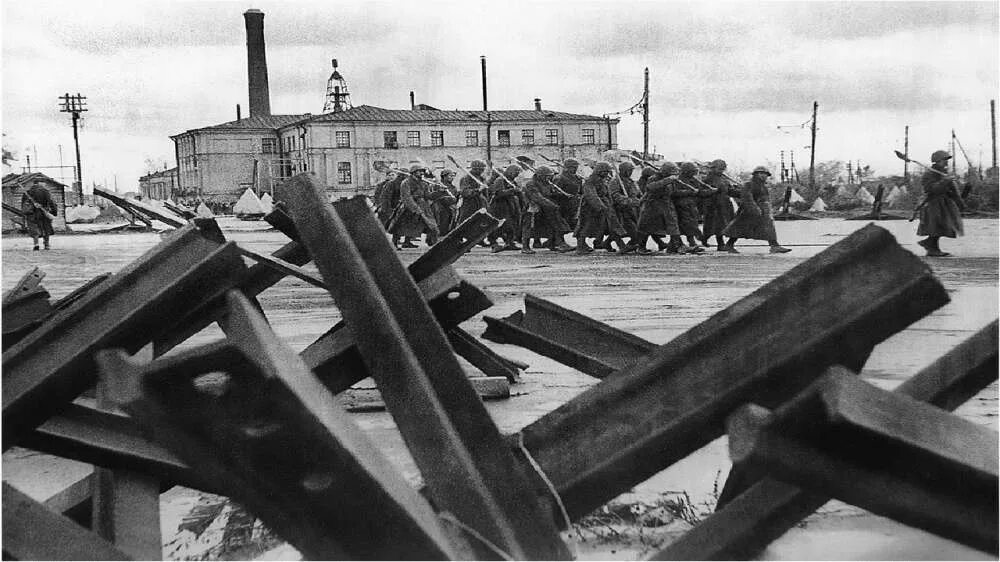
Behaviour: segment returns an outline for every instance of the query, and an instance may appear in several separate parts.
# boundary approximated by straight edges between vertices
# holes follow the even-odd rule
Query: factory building
[[[330,104],[333,110],[323,114],[275,115],[270,112],[263,30],[263,12],[249,9],[244,15],[247,28],[249,116],[225,123],[189,130],[171,137],[176,146],[178,193],[220,203],[233,203],[247,187],[267,192],[294,174],[310,170],[333,198],[369,192],[383,176],[372,167],[375,162],[384,162],[393,167],[406,167],[418,161],[434,169],[455,168],[448,158],[449,154],[465,167],[474,159],[488,160],[500,168],[522,154],[544,161],[539,155],[558,160],[570,157],[599,159],[601,152],[617,147],[617,120],[544,109],[537,98],[531,110],[441,110],[411,101],[411,109],[386,109],[368,105]],[[334,63],[334,71],[339,84],[346,90]]]

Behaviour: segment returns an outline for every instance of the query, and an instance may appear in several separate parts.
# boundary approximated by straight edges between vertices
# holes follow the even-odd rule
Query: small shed
[[[43,186],[49,191],[57,207],[57,217],[53,224],[53,228],[58,231],[63,231],[67,229],[65,212],[66,204],[66,194],[67,186],[38,171],[18,174],[9,174],[2,178],[2,202],[20,210],[22,196],[33,184],[36,180],[41,181]],[[17,230],[21,221],[16,215],[4,208],[2,214],[2,231],[7,232]],[[18,218],[17,223],[13,220]]]

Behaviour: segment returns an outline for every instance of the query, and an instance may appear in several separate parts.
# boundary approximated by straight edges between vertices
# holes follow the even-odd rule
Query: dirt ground
[[[600,251],[581,257],[542,251],[533,256],[476,248],[455,265],[462,275],[489,293],[495,304],[485,314],[501,318],[522,307],[525,292],[542,297],[657,343],[666,342],[867,223],[824,219],[777,223],[780,241],[794,250],[785,255],[770,255],[762,243],[745,242],[739,255],[717,253],[712,248],[701,256],[620,256]],[[566,535],[580,559],[636,559],[649,555],[709,512],[730,466],[724,437],[640,485],[579,524]],[[889,390],[998,316],[998,220],[967,220],[965,237],[941,243],[954,257],[926,259],[952,297],[949,304],[878,346],[861,374],[867,381]],[[765,559],[981,559],[985,555],[835,501],[775,543],[761,556]],[[166,559],[254,558],[297,559],[299,555],[229,503],[188,489],[176,488],[163,495],[161,524]],[[29,238],[5,237],[2,243],[2,282],[5,290],[35,264],[47,274],[43,284],[56,299],[103,271],[116,271],[158,242],[157,234],[98,234],[55,237],[50,252],[31,252]],[[486,404],[502,432],[514,432],[593,385],[598,381],[518,347],[486,343],[502,354],[530,365],[509,399]],[[288,278],[260,296],[261,303],[278,335],[297,351],[309,344],[340,318],[326,292]],[[3,456],[4,479],[42,499],[53,486],[40,482],[40,472],[51,480],[58,471],[50,458],[15,448]],[[410,480],[417,483],[420,477],[388,413],[354,413],[357,422]],[[229,238],[260,252],[270,252],[286,242],[284,236],[253,223],[222,222]],[[997,387],[995,382],[957,412],[975,422],[997,429]],[[914,224],[903,220],[878,223],[892,232],[904,247],[920,254]],[[243,518],[249,530],[242,542],[232,540],[227,523]],[[217,329],[206,330],[187,343],[192,346],[222,337]],[[479,315],[462,326],[478,337],[486,326]],[[424,248],[399,253],[409,264]]]

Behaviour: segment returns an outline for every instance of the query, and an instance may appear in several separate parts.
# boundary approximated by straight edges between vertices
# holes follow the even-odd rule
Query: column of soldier
[[[475,160],[455,187],[456,171],[443,168],[438,179],[421,163],[393,173],[375,189],[376,212],[397,248],[416,248],[414,241],[423,235],[428,246],[482,208],[505,222],[482,244],[494,252],[515,251],[530,255],[542,248],[561,253],[589,254],[597,249],[617,253],[697,255],[703,253],[713,237],[718,252],[739,253],[734,244],[741,238],[767,240],[772,254],[791,251],[778,244],[771,213],[767,178],[771,175],[765,167],[755,168],[751,181],[741,186],[725,174],[726,162],[718,159],[707,165],[703,177],[695,162],[667,163],[658,168],[645,166],[636,182],[631,178],[636,165],[628,162],[619,163],[617,171],[607,162],[595,162],[587,179],[577,175],[581,163],[572,158],[553,165],[562,169],[559,175],[547,165],[534,166],[534,160],[521,156],[503,171],[495,168],[488,174],[486,162]],[[577,246],[568,245],[566,235],[572,231]],[[739,210],[734,212],[732,199],[739,201]],[[655,242],[656,250],[646,247],[649,241]]]

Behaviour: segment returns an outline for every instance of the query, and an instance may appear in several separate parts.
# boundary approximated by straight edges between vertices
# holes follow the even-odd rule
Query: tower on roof
[[[323,109],[323,113],[331,112],[335,113],[343,111],[352,107],[350,99],[350,96],[346,82],[337,69],[338,65],[337,59],[332,59],[333,71],[327,83],[327,92]]]

